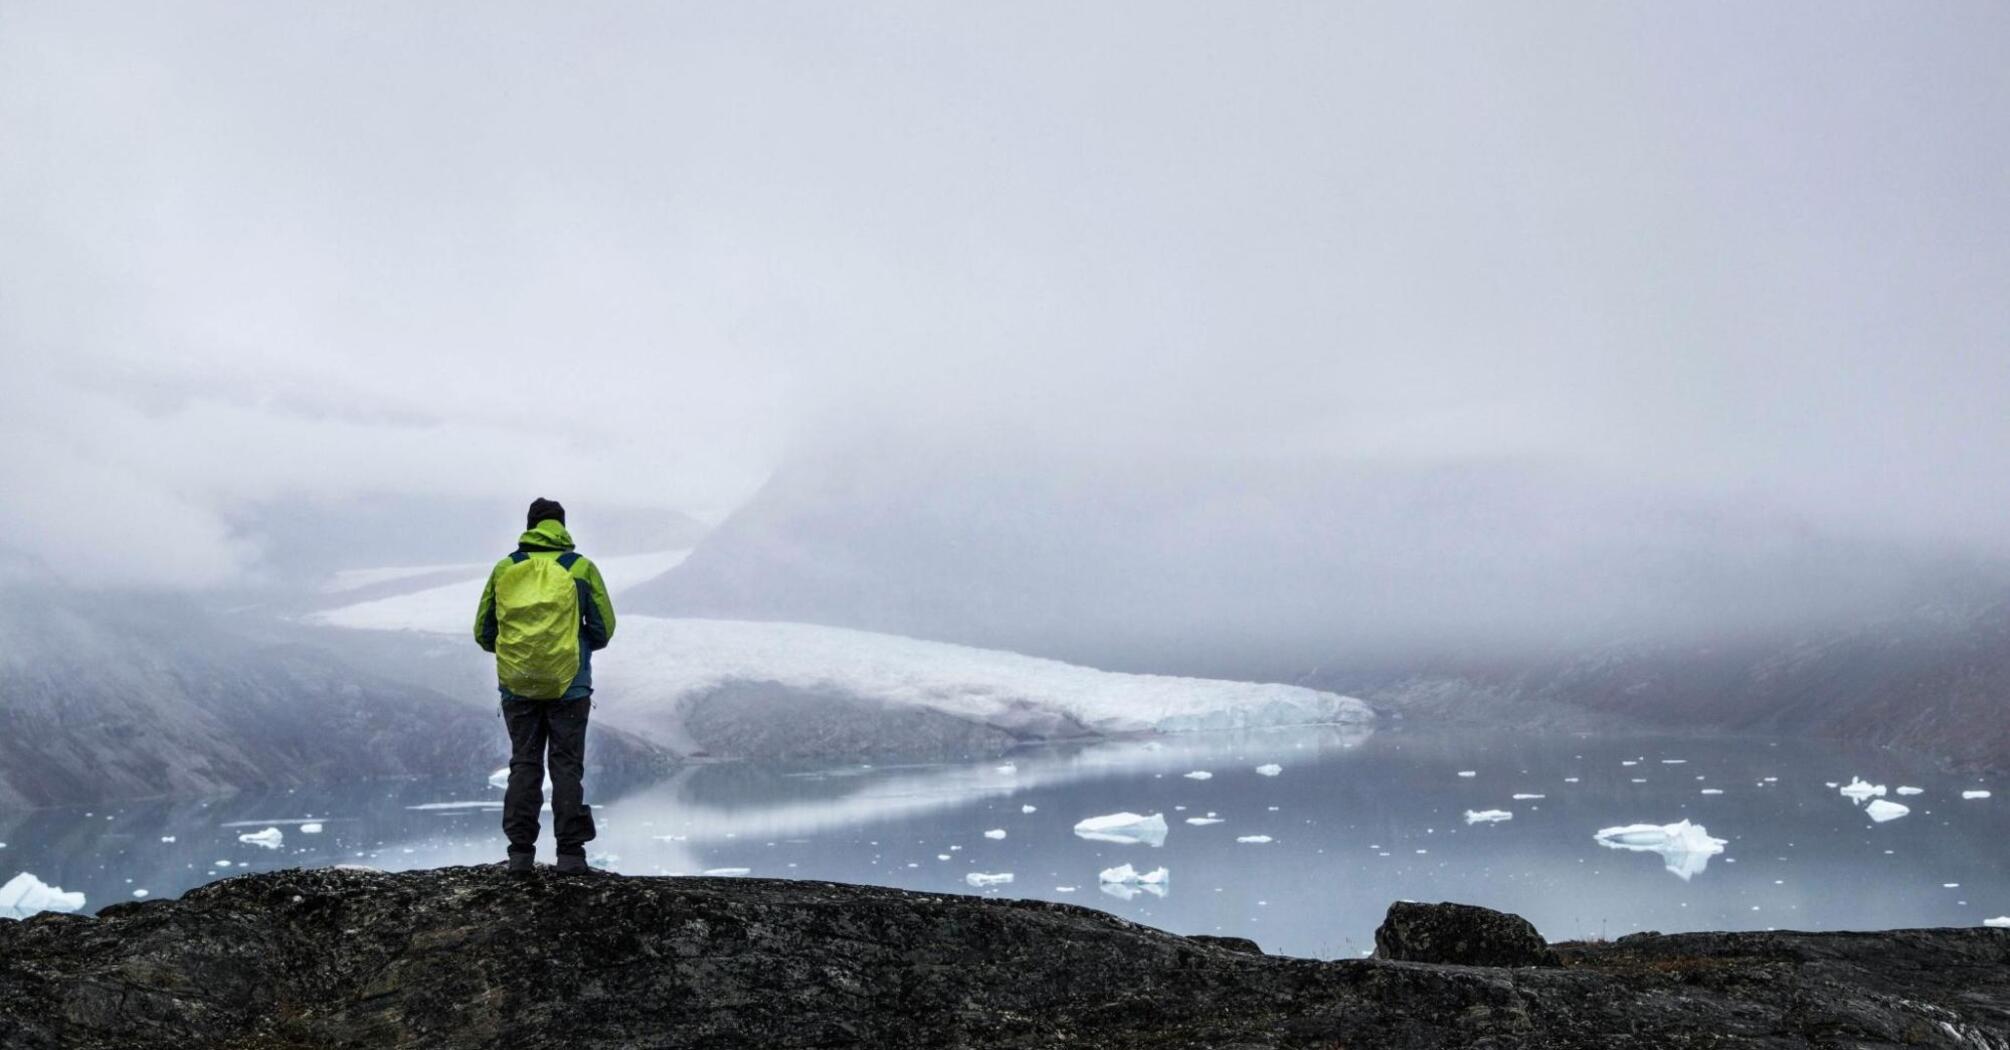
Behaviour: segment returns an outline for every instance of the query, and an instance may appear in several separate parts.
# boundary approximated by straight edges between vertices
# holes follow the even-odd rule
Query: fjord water
[[[1385,908],[1394,899],[1459,900],[1521,913],[1552,940],[1695,929],[1845,929],[1977,924],[2010,910],[2010,798],[1963,800],[1962,792],[1992,786],[1915,757],[1808,742],[1666,736],[1586,737],[1320,727],[1027,749],[1002,759],[922,765],[724,763],[689,767],[658,783],[624,787],[588,782],[601,834],[590,848],[597,861],[631,875],[725,873],[885,884],[919,890],[1047,899],[1092,907],[1179,932],[1250,936],[1272,952],[1333,958],[1365,952]],[[481,782],[405,782],[0,815],[0,879],[21,871],[87,897],[87,911],[145,892],[159,898],[229,875],[296,865],[363,864],[392,869],[492,862],[501,856],[496,790]],[[1601,827],[1685,820],[1726,842],[1714,856],[1606,849],[1593,839]],[[1084,840],[1072,830],[1080,819],[1122,811],[1163,815],[1169,828],[1162,845]],[[1911,812],[1880,823],[1834,786],[1860,775]],[[1127,863],[1139,872],[1168,869],[1164,887],[1099,886],[1098,872]],[[270,826],[282,831],[277,848],[239,841]],[[967,876],[1009,874],[1011,882],[974,888]],[[1511,819],[1468,823],[1467,812],[1509,811]]]

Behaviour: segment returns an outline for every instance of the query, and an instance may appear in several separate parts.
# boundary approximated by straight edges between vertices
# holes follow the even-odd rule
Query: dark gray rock
[[[1559,957],[1527,919],[1477,906],[1452,903],[1427,904],[1412,902],[1393,903],[1375,934],[1376,958],[1397,961],[1496,967],[1555,966]]]
[[[819,1047],[1376,1048],[1386,1050],[1487,1046],[1506,1050],[1915,1046],[1997,1050],[2010,1045],[2010,930],[1922,930],[1875,934],[1693,934],[1557,947],[1563,966],[1514,970],[1365,960],[1319,961],[1252,954],[1143,927],[1084,907],[820,883],[737,879],[509,876],[496,867],[401,873],[302,869],[224,879],[174,900],[115,904],[99,914],[0,922],[0,1045],[12,1050],[131,1047]]]

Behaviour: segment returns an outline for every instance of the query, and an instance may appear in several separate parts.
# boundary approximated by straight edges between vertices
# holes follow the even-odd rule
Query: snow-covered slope
[[[367,629],[408,630],[435,633],[458,633],[471,631],[475,609],[491,562],[473,565],[350,570],[329,579],[324,594],[460,569],[466,575],[460,580],[403,593],[308,614],[308,622],[331,626]],[[594,559],[611,593],[617,595],[680,564],[690,552],[682,549]]]

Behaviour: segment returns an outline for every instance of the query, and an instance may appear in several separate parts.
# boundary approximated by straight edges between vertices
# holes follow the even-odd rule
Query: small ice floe
[[[1078,887],[1070,885],[1066,886],[1058,885],[1054,887],[1055,892],[1062,893],[1072,893],[1076,891]]]
[[[1565,783],[1575,784],[1580,782],[1580,778],[1575,776],[1565,777],[1564,780]]]
[[[1008,884],[1014,882],[1014,874],[1009,872],[999,873],[969,872],[965,876],[965,881],[969,886],[979,888]]]
[[[170,835],[166,836],[162,836],[159,840],[163,843],[167,843],[171,844],[176,842],[176,836]]]
[[[1970,800],[1987,799],[1991,797],[1991,791],[1978,789],[1972,790],[1964,790],[1960,796],[1965,800]]]
[[[0,918],[24,918],[42,911],[65,912],[76,912],[84,907],[87,898],[83,892],[68,892],[44,882],[32,873],[21,872],[0,887]]]
[[[268,827],[260,831],[249,833],[240,834],[237,840],[241,843],[277,851],[283,845],[284,835],[277,827]]]
[[[1677,765],[1686,764],[1687,760],[1685,759],[1675,758],[1677,759],[1662,759],[1660,764],[1669,765]]]
[[[1988,927],[2003,928],[2010,928],[2010,916],[1999,916],[1985,919],[1983,925]]]
[[[1708,796],[1723,795],[1724,793],[1723,789],[1711,788],[1705,788],[1700,790],[1700,794]]]
[[[319,834],[323,832],[323,824],[316,822],[309,822],[299,825],[298,830],[304,834]]]
[[[1168,830],[1163,814],[1141,815],[1127,811],[1084,819],[1076,824],[1073,830],[1075,835],[1088,840],[1130,844],[1144,844],[1154,847],[1163,846]]]
[[[492,772],[487,778],[487,782],[490,787],[497,789],[507,789],[510,770],[507,765]]]
[[[1099,883],[1108,884],[1165,885],[1169,880],[1169,871],[1162,866],[1152,871],[1140,873],[1129,862],[1115,867],[1102,870],[1099,874]]]
[[[703,870],[702,874],[706,876],[723,877],[745,876],[749,874],[751,869],[747,867],[721,867]]]
[[[1244,844],[1263,844],[1274,841],[1270,835],[1257,834],[1242,836],[1237,837],[1236,842]]]
[[[133,890],[131,895],[135,898],[144,898],[150,895],[150,891],[145,888],[137,888]]]
[[[995,828],[983,832],[983,837],[994,840],[1001,840],[1007,838],[1007,830],[1000,828]]]
[[[1473,770],[1460,770],[1456,775],[1461,778],[1475,778],[1477,775],[1477,771]]]
[[[1489,809],[1485,810],[1467,810],[1464,814],[1465,821],[1468,825],[1501,822],[1511,820],[1513,816],[1512,812],[1499,809]]]
[[[1195,826],[1206,826],[1223,822],[1222,818],[1211,816],[1203,816],[1201,817],[1189,817],[1184,820],[1187,824]]]
[[[1512,799],[1517,801],[1538,800],[1546,799],[1546,795],[1541,793],[1516,793],[1511,796]]]
[[[1268,763],[1255,767],[1255,772],[1262,776],[1273,777],[1280,775],[1282,771],[1281,765],[1274,763]]]
[[[1709,857],[1722,853],[1727,841],[1709,836],[1705,827],[1684,820],[1668,825],[1638,824],[1603,828],[1593,835],[1600,845],[1608,848],[1661,854],[1667,870],[1686,881],[1706,869]]]
[[[1903,796],[1916,796],[1924,793],[1924,789],[1916,786],[1900,786],[1895,789],[1896,794]]]
[[[1840,793],[1856,802],[1861,803],[1873,797],[1884,797],[1887,793],[1886,785],[1875,785],[1864,781],[1859,777],[1853,777],[1852,781],[1838,789]]]
[[[1638,766],[1638,761],[1634,760],[1622,760],[1621,766],[1628,767]]]
[[[1031,814],[1036,812],[1038,807],[1030,804],[1025,804],[1021,806],[1020,810],[1022,814]]]
[[[1190,779],[1198,781],[1203,781],[1211,779],[1213,775],[1210,771],[1202,770],[1197,770],[1182,774],[1186,779]]]
[[[1866,808],[1865,813],[1874,821],[1880,823],[1887,822],[1907,815],[1910,811],[1908,806],[1883,799],[1874,799]]]

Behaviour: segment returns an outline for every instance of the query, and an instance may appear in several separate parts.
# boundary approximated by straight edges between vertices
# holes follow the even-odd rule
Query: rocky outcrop
[[[206,885],[177,900],[118,904],[93,917],[52,915],[0,924],[0,1045],[12,1048],[147,1046],[320,1047],[919,1047],[952,1046],[1517,1048],[1914,1046],[2010,1048],[2010,929],[1921,930],[1876,934],[1694,934],[1556,947],[1557,966],[1512,969],[1375,960],[1314,961],[1261,955],[1244,942],[1174,936],[1081,907],[809,882],[536,874],[514,879],[491,867],[391,874],[327,869],[250,875]]]
[[[1484,908],[1454,903],[1426,904],[1399,901],[1391,906],[1375,937],[1377,958],[1395,961],[1498,967],[1557,966],[1560,959],[1529,922],[1521,917]]]

